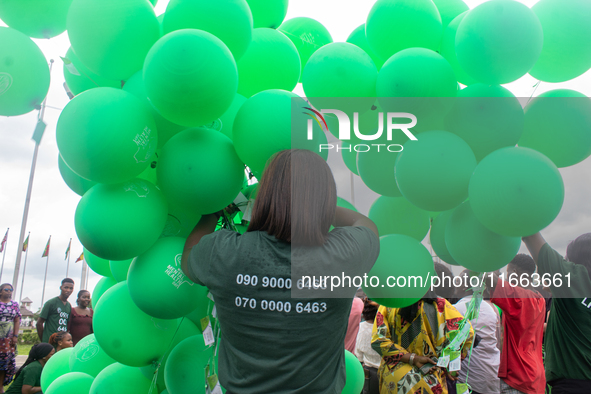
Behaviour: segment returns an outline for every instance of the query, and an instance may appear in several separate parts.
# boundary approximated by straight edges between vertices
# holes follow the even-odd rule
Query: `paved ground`
[[[24,362],[25,362],[28,356],[26,355],[17,355],[16,358],[16,365],[17,371]]]

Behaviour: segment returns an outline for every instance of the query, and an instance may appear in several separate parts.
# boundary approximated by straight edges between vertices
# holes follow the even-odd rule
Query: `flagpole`
[[[71,240],[72,240],[70,237],[70,242],[68,248],[68,255],[66,275],[66,278],[68,278],[70,259],[71,251],[70,253]]]
[[[81,283],[80,281],[81,286],[81,290],[86,290],[86,288],[85,284],[86,280],[87,266],[84,258],[83,261],[81,276]]]
[[[18,250],[22,250],[27,221],[30,202],[38,152],[44,129],[43,124],[44,126],[43,119],[46,107],[47,95],[42,103],[36,128],[33,137],[35,141],[35,147],[31,167],[28,187],[26,196],[22,222],[18,245]],[[22,253],[17,253],[12,283],[15,293],[17,287],[20,268],[20,264]],[[51,75],[52,68],[54,61],[50,58],[50,63],[49,70]]]
[[[48,253],[46,261],[45,277],[44,278],[43,291],[42,296],[41,307],[43,307],[44,302],[44,298],[46,283],[47,276],[48,266],[49,253]]]
[[[19,304],[21,303],[22,299],[23,290],[26,271],[26,266],[28,254],[28,249],[29,251],[28,245],[27,248],[25,252],[25,258],[23,268],[23,273],[21,285],[19,300]],[[20,251],[19,249],[19,253],[22,253],[21,249]],[[28,236],[30,236],[30,231],[29,234]]]
[[[1,284],[1,280],[3,271],[5,256],[7,247],[8,233],[9,228],[8,228],[6,233],[6,237],[4,240],[3,250],[3,254],[2,263],[0,269],[0,282]]]

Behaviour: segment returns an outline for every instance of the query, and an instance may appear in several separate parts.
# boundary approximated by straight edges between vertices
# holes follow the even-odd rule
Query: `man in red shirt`
[[[507,266],[507,277],[511,283],[529,284],[525,288],[514,286],[493,274],[493,285],[491,289],[492,296],[491,301],[502,309],[503,339],[500,364],[498,375],[501,380],[501,393],[509,393],[544,394],[546,383],[542,355],[543,331],[545,312],[546,308],[544,297],[531,286],[531,276],[535,270],[535,263],[529,255],[519,254]]]

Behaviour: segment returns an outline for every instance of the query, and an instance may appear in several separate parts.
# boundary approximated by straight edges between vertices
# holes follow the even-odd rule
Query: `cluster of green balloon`
[[[69,362],[70,371],[75,372],[80,372],[95,377],[106,367],[116,362],[114,359],[107,355],[97,342],[94,334],[89,334],[77,343],[70,355]]]
[[[429,212],[423,210],[410,203],[403,197],[393,197],[379,196],[369,209],[369,218],[374,221],[381,237],[390,234],[403,234],[414,238],[419,241],[423,239],[429,231],[430,225],[430,219]]]
[[[400,308],[411,305],[425,295],[430,285],[428,278],[436,275],[432,258],[430,253],[421,242],[409,236],[400,234],[393,234],[380,237],[380,253],[373,267],[368,274],[370,286],[363,287],[367,296],[381,305],[394,308]],[[393,275],[405,280],[398,280],[393,287],[387,286],[381,287],[377,285],[386,285],[388,278]],[[406,278],[420,276],[423,280],[411,280]],[[379,278],[379,283],[371,283],[374,276]]]
[[[48,92],[50,79],[47,61],[38,46],[26,35],[12,28],[0,26],[0,116],[14,116],[27,113],[38,107],[44,99]]]
[[[376,54],[367,41],[365,23],[353,30],[347,39],[346,42],[353,44],[359,47],[365,51],[371,58],[379,72],[384,62],[384,60]]]
[[[346,382],[341,394],[357,394],[361,392],[363,388],[365,379],[365,374],[362,366],[357,357],[352,353],[345,349]]]
[[[464,70],[477,81],[487,84],[504,84],[517,80],[528,72],[535,64],[542,50],[543,36],[542,27],[538,18],[530,8],[519,2],[511,0],[492,0],[483,3],[468,12],[461,22],[456,33],[456,52],[459,63]],[[519,40],[514,39],[518,36]]]
[[[73,94],[77,95],[82,92],[97,87],[104,87],[121,88],[122,81],[106,78],[96,74],[89,70],[78,58],[71,47],[70,47],[63,58],[63,75],[68,87]]]
[[[141,373],[140,369],[118,363],[114,363],[106,367],[97,375],[92,384],[90,393],[95,394],[145,394],[150,392],[151,380],[147,378]],[[144,346],[150,346],[150,343],[144,343]]]
[[[106,277],[112,277],[109,260],[106,260],[94,255],[85,248],[83,248],[84,259],[88,265],[91,270],[100,275]]]
[[[468,10],[453,19],[445,29],[443,35],[441,46],[439,52],[449,63],[452,67],[458,82],[468,86],[478,82],[466,72],[459,63],[456,53],[456,36],[459,25],[468,12]]]
[[[35,38],[51,38],[63,33],[66,29],[66,17],[72,0],[3,0],[0,9],[0,18],[7,26],[20,31],[30,37]]]
[[[75,224],[77,235],[81,242],[92,254],[107,260],[124,260],[132,258],[141,254],[151,247],[160,236],[168,218],[166,200],[158,188],[149,182],[140,179],[136,179],[120,184],[97,184],[82,197],[76,209],[75,218]]]
[[[78,372],[70,372],[61,376],[51,383],[44,393],[51,394],[73,393],[80,394],[88,394],[94,381],[94,377],[84,373]]]
[[[583,94],[573,90],[559,89],[543,93],[528,103],[525,109],[525,124],[523,133],[519,142],[519,146],[532,148],[542,153],[553,161],[558,168],[567,167],[579,163],[591,155],[591,134],[589,130],[591,123],[591,100]],[[556,130],[560,130],[560,138],[557,138]]]
[[[466,142],[454,134],[444,131],[429,131],[421,134],[420,138],[415,141],[411,140],[404,144],[404,149],[398,156],[395,167],[395,175],[397,184],[403,196],[413,204],[422,209],[429,211],[445,211],[456,207],[468,197],[468,188],[472,174],[476,165],[476,160],[472,151]]]
[[[213,347],[206,347],[204,342],[203,335],[199,334],[188,338],[179,343],[170,353],[164,369],[164,377],[167,389],[172,394],[205,391],[206,382],[204,373],[199,373],[199,371],[204,371],[208,362],[213,355]]]
[[[276,30],[267,28],[258,28],[253,30],[252,41],[246,52],[237,63],[238,73],[238,93],[248,98],[262,91],[270,89],[279,89],[291,91],[296,87],[300,77],[300,59],[296,46],[284,34]]]
[[[62,177],[62,178],[68,187],[77,194],[81,196],[92,187],[97,183],[86,179],[80,176],[71,170],[65,163],[60,155],[58,155],[58,168]]]
[[[152,6],[147,0],[106,0],[99,2],[90,2],[83,0],[73,0],[69,9],[66,23],[68,34],[73,50],[84,65],[97,74],[107,78],[118,80],[126,80],[142,68],[147,53],[160,36],[160,27]]]
[[[451,255],[447,247],[445,237],[447,224],[454,210],[450,210],[441,213],[436,217],[432,221],[429,235],[430,239],[429,240],[434,252],[440,259],[449,264],[454,265],[460,265]]]
[[[286,15],[288,7],[288,0],[277,0],[273,1],[263,0],[246,0],[252,13],[254,28],[276,28],[281,25]]]
[[[73,348],[66,348],[58,352],[53,355],[44,366],[43,371],[41,375],[40,381],[41,387],[43,392],[46,392],[47,388],[57,379],[61,376],[66,374],[70,372],[69,360],[71,355],[73,351]]]
[[[330,32],[319,22],[311,18],[305,17],[296,17],[286,21],[277,29],[287,36],[295,46],[300,57],[300,68],[302,74],[306,64],[313,53],[321,47],[333,42]],[[300,79],[301,82],[301,74]]]
[[[145,88],[150,100],[164,118],[172,122],[187,127],[199,126],[212,122],[224,113],[233,101],[238,84],[238,76],[234,59],[229,49],[219,38],[205,31],[194,29],[184,29],[167,34],[155,43],[147,54],[143,70]]]
[[[450,254],[458,264],[477,272],[490,272],[501,268],[508,264],[518,252],[521,244],[521,238],[499,235],[486,228],[475,216],[468,200],[454,210],[449,219],[445,231],[445,242]]]
[[[110,277],[104,277],[99,280],[95,286],[92,295],[92,304],[96,310],[96,307],[103,294],[110,288],[118,283],[114,278],[109,276]]]
[[[519,237],[531,235],[541,230],[550,224],[556,217],[560,211],[564,198],[564,186],[562,178],[557,168],[552,161],[542,154],[532,149],[520,147],[509,147],[500,149],[490,154],[481,161],[475,169],[470,181],[469,190],[470,205],[477,219],[486,227],[496,233],[512,237]]]

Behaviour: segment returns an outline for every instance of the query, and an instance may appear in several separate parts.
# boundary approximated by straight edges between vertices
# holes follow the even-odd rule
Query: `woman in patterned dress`
[[[9,384],[12,380],[15,373],[16,365],[15,366],[16,347],[20,325],[20,320],[21,316],[19,303],[12,301],[12,295],[13,289],[11,284],[5,283],[0,286],[0,379],[3,383],[0,393],[4,393],[3,387]]]
[[[448,332],[458,329],[459,322],[464,318],[447,300],[438,297],[433,293],[429,291],[426,296],[412,305],[404,308],[389,308],[381,305],[376,316],[373,329],[372,347],[383,356],[378,373],[380,380],[380,394],[448,394],[446,379],[451,377],[448,372],[434,365],[427,374],[422,374],[419,369],[426,363],[434,364],[432,357],[440,357],[443,349],[450,343]],[[470,326],[470,333],[462,349],[461,355],[462,359],[466,356],[470,348],[473,337],[473,331]]]

